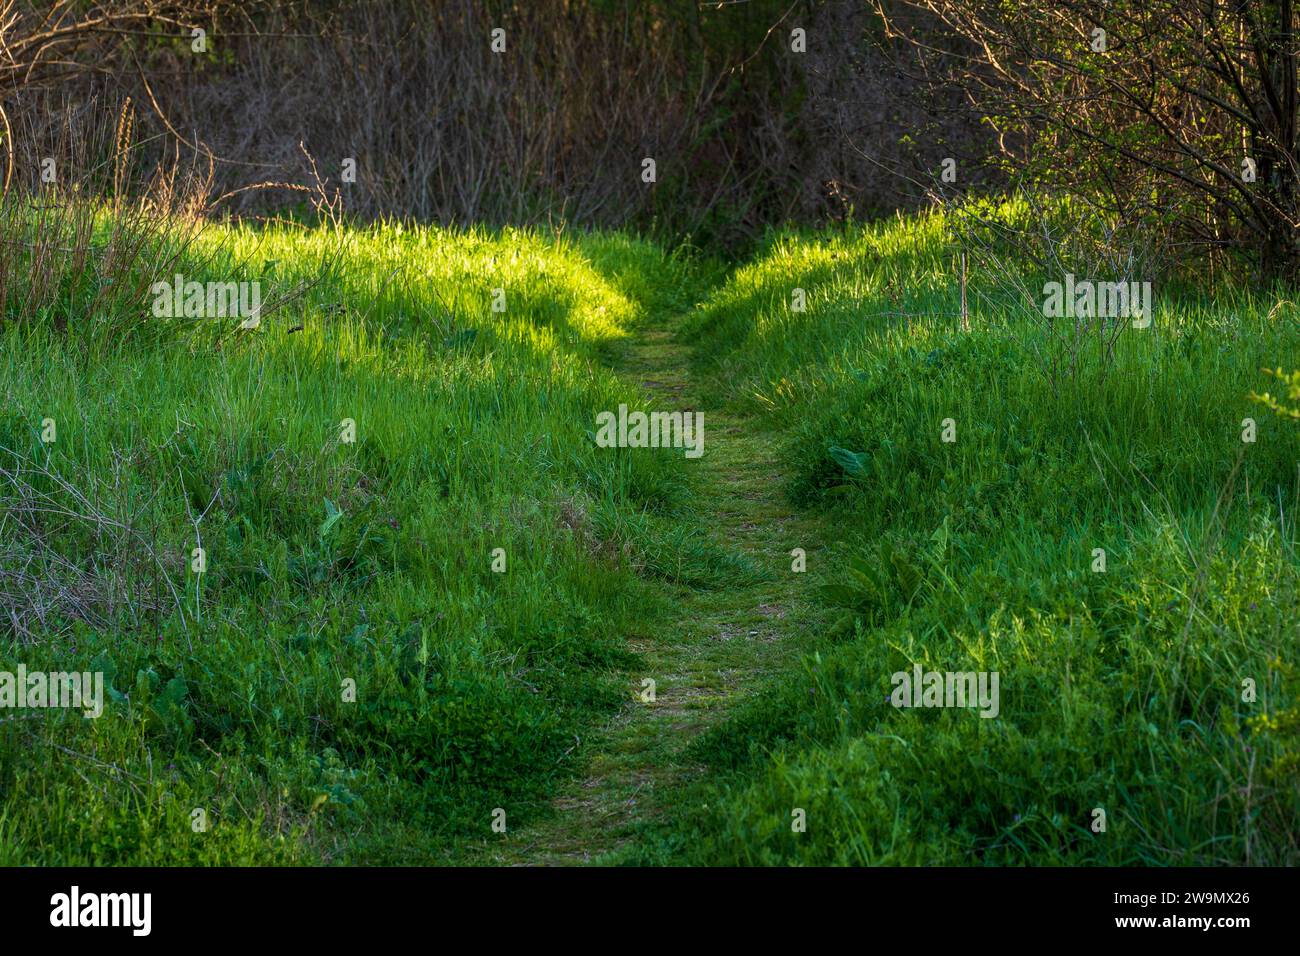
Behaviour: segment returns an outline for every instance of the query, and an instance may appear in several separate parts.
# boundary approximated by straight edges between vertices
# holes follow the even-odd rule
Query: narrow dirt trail
[[[777,668],[799,654],[809,627],[807,597],[811,575],[792,571],[791,549],[805,548],[810,564],[826,539],[825,529],[787,504],[782,493],[785,478],[769,437],[761,432],[755,419],[713,407],[691,376],[687,349],[674,339],[673,324],[639,328],[616,369],[665,409],[703,411],[704,455],[685,464],[698,472],[700,523],[716,546],[746,557],[763,572],[757,582],[706,590],[664,583],[677,613],[649,635],[628,640],[644,663],[629,679],[628,701],[614,719],[581,743],[586,768],[556,797],[553,815],[486,848],[479,862],[491,865],[566,865],[615,862],[635,837],[637,826],[653,821],[703,769],[687,759],[686,748],[704,730],[721,722]],[[656,701],[641,702],[641,680],[655,680]]]

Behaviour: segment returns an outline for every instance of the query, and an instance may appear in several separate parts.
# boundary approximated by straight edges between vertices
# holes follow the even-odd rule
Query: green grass
[[[1300,347],[1295,308],[1281,290],[1162,288],[1153,327],[1123,332],[1111,358],[1085,344],[1077,377],[1044,376],[1042,358],[1068,357],[1038,322],[995,304],[1002,277],[973,275],[971,330],[960,330],[947,224],[936,215],[824,233],[776,233],[754,259],[727,274],[627,236],[380,226],[361,230],[213,227],[186,249],[176,269],[190,279],[262,280],[264,298],[288,297],[251,332],[233,320],[155,321],[125,292],[97,298],[94,275],[65,275],[35,317],[0,301],[0,670],[104,670],[113,689],[102,719],[54,710],[0,712],[0,863],[89,864],[640,862],[687,864],[1296,864],[1300,802],[1300,571],[1295,552],[1300,432],[1251,398]],[[623,403],[705,409],[705,457],[599,448],[593,442],[594,415]],[[1000,672],[1000,714],[891,706],[891,675],[913,668]],[[646,675],[660,684],[656,707],[636,699]],[[193,574],[190,554],[201,542],[208,568]],[[807,552],[807,574],[791,569],[794,547]],[[506,810],[507,835],[491,830],[496,808]]]
[[[7,627],[0,670],[110,669],[114,698],[98,721],[52,711],[0,723],[0,860],[7,863],[431,862],[468,837],[488,834],[497,806],[515,828],[543,811],[556,780],[573,771],[573,738],[619,705],[630,655],[623,635],[651,626],[661,602],[648,578],[719,577],[679,521],[690,495],[673,457],[597,449],[587,434],[598,411],[642,399],[601,363],[648,307],[669,308],[691,275],[650,245],[612,235],[557,240],[537,233],[380,228],[348,233],[339,266],[251,333],[235,330],[236,320],[146,323],[104,348],[92,314],[61,338],[42,323],[12,322],[0,329],[0,464],[39,500],[41,546],[19,534],[17,484],[0,503],[4,569],[14,575],[32,555],[44,556],[58,594],[45,621],[20,605],[25,631]],[[264,297],[293,290],[334,254],[334,232],[211,230],[194,249],[186,279],[264,279]],[[206,548],[207,572],[191,573],[191,550]],[[42,420],[55,420],[57,441],[38,442]],[[189,827],[196,807],[211,821],[203,835]],[[490,311],[495,288],[505,289],[505,312]],[[504,549],[506,572],[492,572],[495,548]],[[355,421],[355,442],[342,441],[343,420]],[[343,681],[356,681],[356,702],[344,700]],[[132,529],[125,541],[103,521]]]
[[[780,430],[790,498],[840,531],[822,599],[845,609],[818,652],[772,682],[693,748],[713,772],[637,859],[710,864],[1294,864],[1300,856],[1297,718],[1300,586],[1295,547],[1298,434],[1247,396],[1268,383],[1259,370],[1296,353],[1295,307],[1266,294],[1164,297],[1152,329],[1125,331],[1110,366],[1096,360],[1079,382],[1053,388],[1034,359],[1054,348],[1039,325],[975,308],[970,333],[956,329],[957,292],[946,270],[941,221],[937,217],[822,236],[783,233],[704,302],[688,328],[700,373],[726,398]],[[895,708],[890,675],[919,663],[927,670],[1000,672],[1001,716],[982,720],[974,710]],[[1257,418],[1256,442],[1242,442],[1242,420]],[[807,290],[807,311],[789,308],[796,286]],[[791,828],[795,808],[806,811],[806,833]],[[944,443],[942,421],[952,418],[957,441]],[[1106,811],[1106,832],[1092,830],[1097,807]],[[1105,573],[1093,571],[1096,548],[1106,551]],[[1242,700],[1245,680],[1255,682],[1257,700]]]

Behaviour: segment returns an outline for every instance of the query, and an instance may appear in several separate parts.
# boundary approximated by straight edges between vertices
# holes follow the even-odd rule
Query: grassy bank
[[[1277,294],[1245,290],[1159,296],[1152,327],[1125,329],[1110,359],[1086,348],[1077,382],[1050,376],[1047,362],[1061,348],[1042,324],[988,308],[973,277],[971,331],[961,331],[951,251],[935,218],[891,223],[832,235],[782,234],[706,299],[684,335],[696,347],[698,376],[715,382],[720,395],[778,429],[791,499],[841,530],[823,569],[838,581],[817,594],[844,611],[819,648],[696,744],[693,754],[713,771],[638,859],[713,864],[1294,864],[1300,851],[1297,716],[1300,586],[1295,547],[1298,433],[1247,396],[1270,385],[1259,369],[1288,363],[1300,344],[1295,306]],[[1002,702],[997,719],[983,719],[975,709],[893,707],[894,673],[998,671]]]
[[[123,283],[104,285],[103,257],[5,262],[0,335],[0,671],[102,671],[108,680],[104,716],[33,707],[0,710],[0,863],[182,864],[632,861],[683,864],[1295,864],[1300,806],[1300,571],[1295,552],[1300,432],[1250,395],[1276,385],[1260,368],[1294,365],[1297,309],[1285,291],[1161,285],[1151,326],[1079,341],[997,295],[1008,276],[972,274],[970,328],[962,328],[946,222],[933,216],[814,234],[780,233],[726,277],[625,236],[398,228],[213,228],[134,269],[148,278],[261,282],[266,308],[257,329],[233,319],[160,319]],[[595,416],[619,406],[705,409],[705,454],[596,447]],[[894,707],[894,674],[998,672],[997,707]],[[39,285],[36,311],[21,306],[24,283]]]
[[[284,300],[251,331],[234,319],[162,320],[111,312],[67,315],[65,325],[13,314],[0,331],[0,589],[0,670],[105,671],[110,685],[102,718],[55,710],[12,711],[0,718],[0,863],[435,862],[466,837],[490,834],[496,808],[514,828],[541,812],[557,780],[572,772],[574,738],[624,699],[625,636],[652,625],[659,605],[654,582],[700,571],[677,526],[687,499],[679,457],[597,449],[587,433],[597,411],[641,399],[601,364],[647,307],[670,308],[691,282],[688,272],[652,247],[613,235],[558,240],[540,233],[385,229],[347,232],[210,229],[175,264],[186,280],[261,280],[264,300]]]

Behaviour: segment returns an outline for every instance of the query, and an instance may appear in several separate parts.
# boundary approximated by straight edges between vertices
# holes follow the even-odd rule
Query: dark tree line
[[[971,107],[997,127],[1008,160],[1037,184],[1068,190],[1120,217],[1170,232],[1178,240],[1251,253],[1267,274],[1295,276],[1300,265],[1300,195],[1297,130],[1300,109],[1298,12],[1292,0],[1020,0],[1016,4],[979,0],[874,0],[877,13],[887,24],[898,7],[920,8],[965,42],[960,52],[934,50],[924,37],[900,28],[895,34],[916,45],[931,68],[926,80],[965,91]]]
[[[1297,10],[1292,0],[754,0],[703,4],[694,0],[392,0],[381,5],[363,0],[52,0],[0,0],[0,100],[6,183],[14,174],[16,126],[40,140],[43,122],[57,129],[89,97],[130,97],[158,148],[187,149],[215,162],[214,190],[244,210],[297,197],[248,187],[259,181],[295,181],[305,174],[302,144],[329,176],[350,156],[359,172],[346,200],[357,215],[402,215],[445,221],[543,221],[651,225],[725,243],[786,219],[811,222],[874,214],[923,202],[943,158],[959,158],[958,188],[1002,188],[1008,179],[1081,196],[1114,218],[1167,236],[1169,245],[1249,254],[1270,274],[1296,275],[1299,256]],[[661,174],[650,189],[639,175],[643,158],[654,156]],[[487,37],[497,26],[506,30],[507,55],[494,54]],[[196,27],[207,32],[204,52],[191,49]],[[802,50],[791,41],[796,28],[807,36]],[[116,124],[117,107],[102,110]]]

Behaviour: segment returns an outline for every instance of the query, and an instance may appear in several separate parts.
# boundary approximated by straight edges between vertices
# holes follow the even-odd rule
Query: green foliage
[[[686,524],[680,460],[597,449],[586,435],[598,411],[641,400],[599,362],[650,308],[689,296],[690,267],[624,235],[559,240],[531,232],[380,228],[346,233],[346,263],[253,333],[237,332],[238,320],[166,321],[166,328],[105,345],[73,322],[65,338],[37,320],[0,326],[0,456],[0,592],[17,594],[33,549],[47,548],[74,567],[37,626],[35,602],[12,610],[45,637],[36,644],[0,620],[0,669],[103,671],[106,713],[97,720],[54,709],[0,722],[0,862],[31,864],[273,864],[317,861],[432,862],[471,840],[489,839],[492,808],[506,807],[512,830],[543,812],[559,780],[574,771],[573,740],[620,705],[620,673],[633,662],[621,636],[653,625],[659,605],[647,581],[660,577],[719,585],[728,573]],[[338,236],[329,230],[248,229],[211,229],[180,272],[199,280],[261,277],[266,297],[312,279]],[[9,477],[46,495],[64,517],[43,521],[40,540],[15,534],[22,501]],[[106,537],[108,524],[68,516],[93,512],[139,530],[139,536]],[[40,444],[41,420],[58,422],[58,441]],[[190,552],[202,542],[208,569],[193,573]],[[491,312],[492,288],[506,288],[506,312]],[[109,560],[86,565],[110,540],[121,545]],[[204,808],[210,828],[194,833],[190,814]],[[341,441],[340,421],[356,421],[356,442]],[[493,548],[505,549],[506,572],[491,571]]]
[[[1270,370],[1266,368],[1263,372],[1278,379],[1285,390],[1285,399],[1291,403],[1300,402],[1300,371],[1286,373],[1280,368]],[[1300,408],[1293,404],[1283,404],[1281,400],[1268,393],[1258,394],[1252,392],[1251,399],[1264,405],[1280,416],[1293,420],[1300,420]]]
[[[1050,346],[1037,324],[976,310],[968,333],[949,318],[959,297],[933,219],[877,225],[840,236],[781,235],[702,304],[691,328],[702,370],[716,374],[722,396],[761,412],[780,434],[794,501],[820,509],[842,536],[818,599],[844,611],[839,628],[812,654],[693,745],[692,754],[711,770],[636,859],[683,864],[1088,864],[1119,865],[1294,864],[1300,859],[1295,618],[1300,611],[1294,523],[1297,443],[1283,422],[1260,421],[1253,444],[1241,440],[1256,368],[1300,346],[1294,326],[1272,321],[1273,301],[1228,289],[1213,300],[1173,289],[1159,302],[1153,327],[1121,334],[1109,373],[1078,390],[1051,388],[1034,358]],[[999,672],[1000,714],[988,720],[972,709],[893,707],[891,676],[920,664],[926,670]],[[807,290],[807,312],[790,311],[790,289]],[[807,832],[791,829],[794,809],[806,811]],[[1105,833],[1091,829],[1098,806],[1108,813]],[[954,420],[956,441],[943,441],[945,419]]]
[[[252,335],[197,323],[115,343],[27,320],[0,328],[0,532],[0,586],[9,597],[0,669],[102,671],[106,713],[96,721],[57,708],[0,721],[0,863],[267,865],[331,861],[376,864],[442,861],[491,836],[491,811],[505,807],[512,829],[539,818],[574,763],[574,743],[621,704],[634,658],[625,639],[655,637],[669,588],[714,591],[765,584],[774,572],[715,543],[697,522],[682,457],[597,449],[589,434],[596,413],[639,398],[603,365],[647,313],[688,308],[698,279],[685,261],[618,234],[558,240],[529,232],[385,228],[349,233],[346,265]],[[1107,376],[1056,389],[1040,372],[1043,329],[976,311],[969,333],[947,320],[956,297],[939,219],[932,217],[821,236],[782,235],[708,296],[688,324],[701,370],[716,377],[720,398],[761,411],[791,475],[786,493],[839,535],[819,545],[817,601],[836,623],[811,652],[689,749],[710,770],[637,850],[644,861],[687,863],[1216,864],[1297,862],[1300,565],[1295,561],[1296,435],[1280,417],[1260,421],[1252,444],[1241,441],[1259,368],[1300,346],[1300,332],[1271,318],[1273,304],[1232,289],[1212,300],[1171,289],[1150,328],[1121,335]],[[998,671],[1002,697],[996,719],[968,710],[892,707],[891,676],[917,666],[938,671]],[[207,240],[287,288],[310,276],[335,233],[231,230]],[[9,587],[32,567],[48,570],[47,590]],[[44,502],[39,535],[20,533],[33,502]],[[193,574],[189,555],[201,540],[208,570]],[[39,441],[44,417],[60,425],[54,445]],[[807,312],[790,311],[793,287],[807,290]],[[507,312],[491,312],[491,290],[505,287]],[[793,809],[806,810],[808,831],[791,831]],[[1090,828],[1096,807],[1107,810],[1107,832]],[[340,421],[356,421],[356,442],[341,439]],[[506,572],[492,571],[492,549],[505,550]]]

